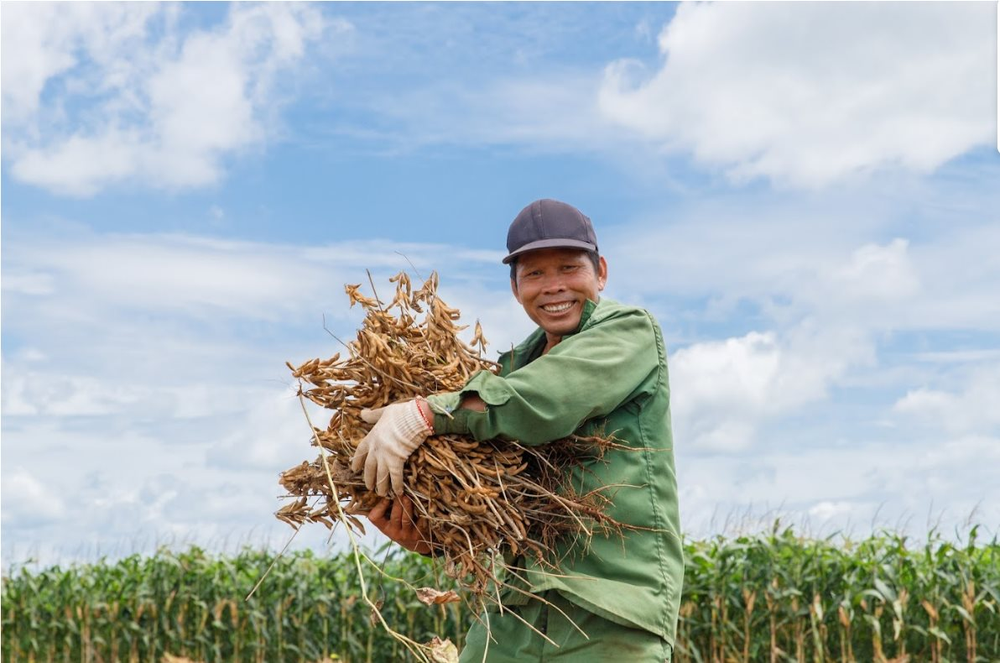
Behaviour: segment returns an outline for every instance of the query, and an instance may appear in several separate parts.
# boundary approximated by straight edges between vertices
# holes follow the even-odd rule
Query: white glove
[[[370,432],[362,439],[351,461],[352,471],[358,471],[364,466],[364,481],[369,490],[374,489],[379,496],[386,496],[391,478],[393,492],[398,496],[403,494],[403,467],[406,460],[434,431],[420,410],[417,399],[393,404],[373,410],[363,409],[360,416],[363,420],[374,425]]]

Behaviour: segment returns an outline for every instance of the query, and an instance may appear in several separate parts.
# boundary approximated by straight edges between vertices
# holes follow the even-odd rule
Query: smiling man
[[[356,471],[364,467],[366,484],[381,495],[402,493],[402,473],[406,458],[432,433],[472,434],[476,439],[508,438],[529,445],[542,445],[570,435],[612,434],[629,449],[610,450],[601,461],[586,461],[565,479],[578,491],[603,490],[612,500],[607,515],[632,527],[623,536],[595,534],[588,542],[567,537],[553,554],[559,569],[555,573],[521,557],[512,560],[509,581],[518,588],[502,593],[503,612],[491,610],[489,643],[483,620],[472,627],[460,660],[502,662],[549,661],[667,661],[671,659],[683,578],[683,565],[671,428],[666,354],[659,325],[647,311],[599,297],[609,276],[590,219],[568,204],[544,198],[523,208],[509,228],[507,244],[513,294],[538,329],[516,348],[500,356],[501,374],[479,371],[458,392],[437,394],[362,414],[374,427],[361,443],[352,463]],[[412,505],[403,498],[383,501],[368,517],[380,530],[406,548],[427,554],[426,536],[413,526]]]

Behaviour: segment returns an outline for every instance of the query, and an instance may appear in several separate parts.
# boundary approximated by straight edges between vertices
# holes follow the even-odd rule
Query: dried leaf
[[[380,610],[383,605],[383,600],[379,600],[375,602],[375,607],[370,611],[369,618],[370,622],[373,627],[380,623]]]
[[[439,637],[435,636],[426,645],[429,649],[429,655],[431,660],[435,663],[458,663],[459,660],[458,651],[455,645],[448,639],[441,640]]]
[[[426,605],[436,605],[457,602],[461,600],[458,594],[452,590],[442,591],[428,587],[425,587],[416,589],[417,599]]]

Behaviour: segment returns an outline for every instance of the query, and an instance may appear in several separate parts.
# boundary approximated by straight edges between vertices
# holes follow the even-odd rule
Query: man
[[[684,574],[672,445],[666,354],[659,326],[647,311],[600,298],[608,273],[606,259],[600,256],[591,220],[569,204],[547,199],[532,202],[517,215],[508,232],[506,264],[511,265],[511,291],[538,329],[512,351],[501,355],[501,375],[483,371],[472,377],[461,390],[395,404],[363,415],[374,427],[361,443],[351,464],[358,471],[363,465],[366,485],[380,494],[401,494],[403,466],[408,455],[433,433],[471,434],[477,439],[506,438],[537,446],[574,434],[587,435],[610,433],[632,449],[608,451],[603,461],[587,463],[566,479],[583,493],[603,486],[613,501],[607,513],[617,521],[638,527],[621,536],[596,534],[588,543],[567,536],[556,552],[559,568],[556,574],[520,557],[513,562],[521,591],[506,591],[502,596],[504,611],[487,614],[491,637],[488,643],[484,623],[476,623],[470,632],[460,661],[495,661],[670,661]],[[408,549],[427,554],[426,537],[413,526],[412,505],[405,498],[383,501],[368,517],[382,532]]]

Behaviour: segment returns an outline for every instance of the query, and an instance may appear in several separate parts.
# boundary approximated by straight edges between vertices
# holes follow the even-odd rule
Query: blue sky
[[[2,9],[2,554],[4,562],[94,557],[193,541],[214,548],[282,543],[289,530],[270,516],[279,504],[276,473],[313,455],[285,364],[337,352],[322,323],[348,338],[358,322],[341,289],[372,272],[381,282],[400,269],[440,272],[444,295],[503,349],[532,329],[509,292],[502,258],[507,224],[526,203],[544,196],[570,201],[593,219],[611,271],[607,296],[646,307],[659,318],[669,349],[682,518],[688,534],[698,537],[759,526],[776,515],[818,534],[886,526],[923,536],[931,524],[951,533],[973,520],[996,532],[1000,515],[1000,319],[1000,157],[997,152],[996,3],[639,3],[5,4]],[[323,528],[302,533],[296,545],[324,546]]]

